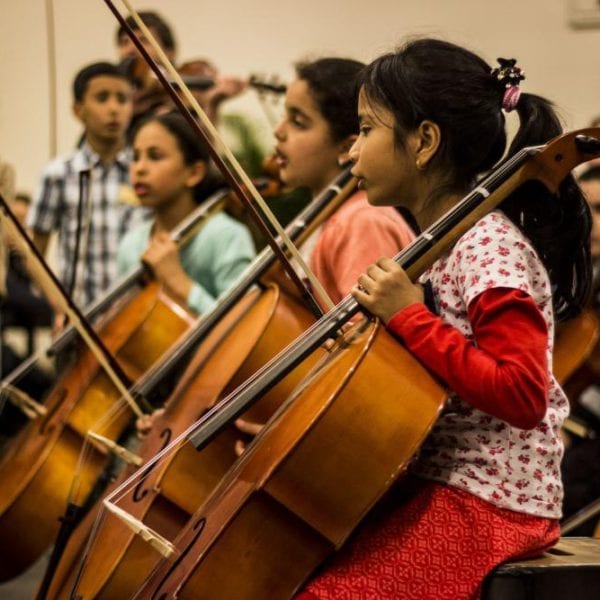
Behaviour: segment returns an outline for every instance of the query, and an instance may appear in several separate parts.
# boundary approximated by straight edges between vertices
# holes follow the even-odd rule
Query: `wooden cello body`
[[[177,389],[167,403],[166,409],[138,451],[143,460],[148,460],[212,406],[219,397],[241,383],[257,370],[283,346],[308,328],[315,319],[298,301],[280,292],[277,286],[269,286],[266,290],[250,292],[215,328],[200,347]],[[173,535],[212,491],[229,470],[236,459],[234,446],[241,433],[231,426],[200,452],[186,445],[167,462],[151,472],[123,501],[132,515],[148,523],[161,535],[168,537]],[[105,598],[128,597],[134,593],[156,562],[156,555],[129,529],[113,516],[107,516],[106,521],[97,531],[91,548],[85,559],[85,568],[78,582],[78,594],[85,598]],[[87,538],[93,528],[97,513],[93,510],[82,522],[71,539],[55,574],[48,598],[68,598]],[[317,358],[316,354],[302,369],[298,369],[271,391],[247,416],[258,421],[266,421],[282,398],[286,398]],[[130,472],[114,482],[110,489],[116,488]]]
[[[220,319],[199,347],[175,390],[166,403],[166,410],[137,452],[145,462],[153,456],[214,405],[216,401],[246,380],[287,344],[309,328],[315,319],[295,293],[290,293],[288,280],[276,264],[272,252],[265,251],[265,261],[258,260],[257,276],[251,275],[252,279],[270,282],[249,292]],[[124,499],[131,513],[141,520],[150,520],[162,535],[170,535],[182,525],[181,519],[192,514],[194,508],[205,499],[227,472],[236,459],[234,444],[241,434],[233,427],[224,432],[201,452],[185,448],[159,469],[154,469],[140,486]],[[156,561],[156,557],[135,535],[113,516],[109,516],[96,533],[93,544],[85,558],[85,568],[78,582],[84,597],[124,597],[134,592]],[[346,170],[290,225],[290,237],[304,239],[344,201],[355,188],[355,181]],[[95,508],[77,528],[54,575],[47,598],[68,597],[86,541],[94,527]],[[252,421],[265,422],[318,358],[318,351],[304,366],[289,375],[245,415]],[[188,489],[189,495],[180,515],[174,510],[171,521],[169,509],[181,502],[181,489]],[[116,489],[130,474],[130,470],[111,485],[110,490]],[[131,573],[131,564],[136,565],[137,576]],[[259,272],[261,262],[265,262],[266,271]]]
[[[553,357],[553,372],[558,382],[563,385],[570,399],[575,399],[576,395],[570,392],[569,381],[572,377],[575,381],[571,382],[577,387],[588,380],[582,372],[587,370],[586,363],[590,360],[594,361],[594,354],[600,351],[597,345],[600,334],[600,321],[592,309],[586,308],[581,314],[557,328]]]
[[[121,395],[89,350],[82,349],[74,364],[62,374],[45,402],[46,414],[33,420],[9,443],[0,460],[0,580],[4,581],[18,575],[51,545],[59,526],[58,519],[65,511],[80,455],[88,430],[121,401]],[[192,317],[163,297],[156,284],[151,284],[120,308],[119,314],[101,329],[101,336],[107,348],[114,354],[131,381],[136,381],[177,339],[191,325]],[[109,459],[109,453],[104,447],[92,444],[90,453],[77,482],[81,498],[87,498]],[[101,434],[116,440],[131,420],[132,413],[126,409]]]
[[[390,336],[357,331],[357,326],[345,335],[331,359],[307,377],[285,410],[279,411],[209,499],[200,507],[173,541],[172,553],[154,570],[135,597],[161,600],[169,598],[290,598],[326,556],[338,547],[403,469],[433,422],[444,398],[444,392]],[[600,150],[598,141],[566,134],[542,148],[526,149],[508,161],[397,258],[412,279],[474,222],[514,190],[530,180],[544,184],[551,194],[574,166]],[[224,409],[234,415],[251,400],[243,389]],[[406,398],[419,396],[410,385],[423,385],[426,398],[404,413]],[[200,445],[216,430],[210,423],[190,438]],[[316,332],[313,341],[297,340],[299,360],[320,338]],[[283,355],[271,371],[272,377],[290,361]],[[373,341],[353,346],[363,337]],[[254,394],[260,396],[260,383],[255,384]],[[347,307],[340,307],[341,314],[353,312]],[[425,417],[415,416],[422,409]]]
[[[405,469],[434,422],[447,394],[408,352],[401,350],[397,342],[378,325],[364,321],[350,330],[328,360],[311,373],[287,409],[275,418],[237,463],[215,492],[188,522],[176,543],[179,552],[154,571],[135,597],[144,598],[234,599],[290,598],[299,586],[329,554],[339,547],[371,507]]]

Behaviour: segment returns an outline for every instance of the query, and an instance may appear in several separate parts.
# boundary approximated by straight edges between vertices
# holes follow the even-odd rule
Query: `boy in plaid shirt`
[[[68,156],[55,158],[44,168],[40,190],[32,204],[27,223],[32,229],[34,242],[41,253],[45,254],[51,233],[58,230],[59,277],[68,290],[71,286],[74,268],[77,275],[74,288],[74,299],[81,306],[87,305],[114,281],[117,275],[116,256],[119,240],[128,229],[142,221],[146,214],[146,210],[127,201],[133,196],[128,184],[128,169],[131,156],[124,138],[132,115],[132,88],[128,80],[110,63],[101,62],[86,66],[76,76],[73,86],[74,101],[73,112],[86,128],[82,140],[76,151]],[[87,241],[85,247],[81,246],[78,265],[73,264],[77,232],[79,193],[79,173],[88,168],[91,174],[90,188],[91,200],[89,229],[82,239]]]

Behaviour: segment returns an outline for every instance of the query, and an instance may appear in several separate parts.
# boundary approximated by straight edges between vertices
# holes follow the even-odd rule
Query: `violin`
[[[235,79],[226,80],[229,85],[228,89],[224,89],[221,95],[214,97],[214,89],[220,82],[216,68],[211,63],[204,59],[194,59],[184,63],[177,69],[184,83],[192,92],[203,108],[211,108],[208,103],[216,104],[228,97],[238,94],[246,86],[256,90],[260,94],[271,94],[277,96],[285,94],[287,87],[279,82],[276,76],[268,80],[252,74],[247,80]],[[140,115],[150,113],[165,112],[173,108],[173,102],[164,88],[143,59],[139,57],[127,57],[119,64],[119,69],[132,83],[134,87],[134,118]],[[179,84],[169,77],[169,82],[177,89]]]

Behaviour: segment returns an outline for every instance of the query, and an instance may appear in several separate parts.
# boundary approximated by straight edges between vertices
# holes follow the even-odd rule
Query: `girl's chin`
[[[152,208],[156,207],[159,202],[158,202],[153,198],[149,196],[145,196],[140,198],[140,203],[143,207],[148,208]]]
[[[281,182],[286,186],[291,186],[290,179],[290,175],[289,170],[287,166],[283,166],[281,167],[280,167],[278,172],[278,176]]]

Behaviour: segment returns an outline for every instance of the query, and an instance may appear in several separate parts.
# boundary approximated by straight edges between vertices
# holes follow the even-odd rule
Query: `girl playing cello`
[[[562,495],[559,465],[562,454],[560,426],[568,411],[568,401],[551,373],[555,309],[558,318],[579,311],[589,288],[589,243],[590,217],[581,194],[570,180],[553,199],[538,197],[537,189],[509,198],[495,211],[479,220],[419,281],[432,289],[432,301],[425,303],[424,285],[413,285],[398,264],[384,257],[368,268],[352,292],[357,301],[382,320],[410,351],[453,392],[412,470],[409,496],[391,495],[329,567],[307,585],[300,598],[382,598],[457,599],[478,597],[483,579],[499,562],[540,552],[557,542]],[[373,206],[400,204],[411,210],[422,229],[436,221],[472,187],[478,176],[492,168],[506,151],[505,112],[517,110],[522,123],[508,153],[528,145],[543,143],[562,132],[550,103],[538,96],[522,93],[519,84],[524,76],[514,62],[500,59],[500,68],[492,69],[474,53],[442,41],[422,38],[374,61],[364,72],[359,99],[360,136],[350,151],[354,171]]]
[[[288,188],[308,188],[314,197],[335,178],[349,161],[348,150],[356,139],[359,125],[356,110],[358,98],[358,75],[365,65],[352,59],[325,57],[312,62],[301,62],[296,65],[296,77],[287,88],[284,117],[273,132],[277,141],[275,152],[281,181]],[[306,242],[301,250],[310,267],[332,301],[336,304],[349,293],[358,276],[373,261],[382,255],[394,255],[413,240],[414,234],[399,213],[392,207],[370,207],[364,192],[358,191],[343,204]],[[260,431],[261,425],[238,418],[236,424],[244,432],[252,435]],[[240,441],[236,452],[241,453],[244,446]]]
[[[173,299],[199,313],[207,312],[214,304],[218,296],[230,286],[254,257],[254,247],[247,228],[223,213],[213,216],[187,245],[179,251],[169,235],[169,231],[194,209],[198,203],[207,198],[206,179],[208,153],[204,146],[192,132],[184,118],[175,112],[149,118],[139,127],[133,139],[134,157],[131,167],[131,182],[142,204],[154,210],[154,221],[131,231],[123,239],[118,250],[118,266],[121,273],[126,272],[142,259],[152,270],[156,278]]]

